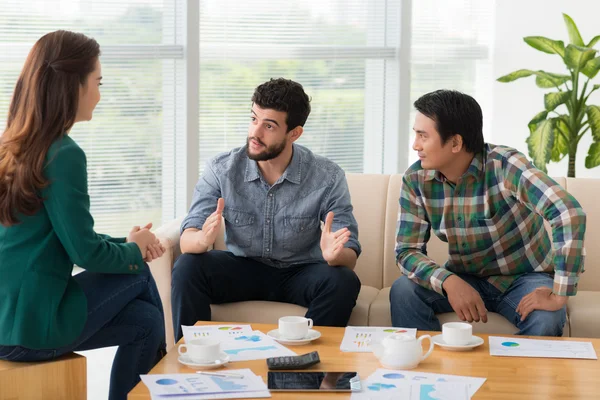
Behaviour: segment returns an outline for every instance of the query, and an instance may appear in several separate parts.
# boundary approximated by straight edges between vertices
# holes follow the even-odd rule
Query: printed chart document
[[[380,343],[385,337],[397,332],[411,335],[416,338],[416,329],[410,328],[377,327],[368,326],[346,326],[344,337],[340,346],[340,350],[346,352],[371,352],[367,339],[369,339],[371,343]]]
[[[285,356],[296,356],[297,354],[282,345],[260,331],[252,331],[241,335],[237,335],[233,337],[229,337],[221,342],[221,349],[230,356],[230,361],[242,361],[264,359],[272,357]]]
[[[255,375],[250,369],[240,369],[238,370],[227,370],[220,374],[216,373],[212,375],[196,374],[163,374],[141,375],[142,380],[152,394],[152,399],[189,399],[245,398],[258,397],[270,397],[267,387],[260,376]],[[226,374],[236,374],[237,376],[226,376]]]
[[[377,369],[373,374],[361,382],[362,392],[353,393],[351,398],[355,400],[370,399],[400,399],[419,400],[423,399],[456,400],[469,400],[485,382],[485,378],[429,373],[401,370]]]
[[[182,325],[182,330],[186,343],[193,339],[204,338],[218,338],[222,339],[224,338],[242,335],[252,331],[251,325],[215,325],[193,326],[188,326]]]
[[[497,356],[530,357],[553,358],[595,359],[597,359],[597,355],[591,342],[526,339],[489,336],[490,355]]]
[[[371,389],[366,388],[366,391],[355,393],[351,396],[351,400],[446,400],[470,400],[471,398],[468,393],[468,388],[467,384],[461,383],[414,383],[412,384],[406,384],[390,389],[383,388]]]

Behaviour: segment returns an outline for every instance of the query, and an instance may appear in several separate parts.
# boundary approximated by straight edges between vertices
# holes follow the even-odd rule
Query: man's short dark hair
[[[473,97],[455,90],[439,90],[425,94],[413,103],[416,110],[433,120],[444,144],[455,134],[462,136],[464,146],[469,153],[478,153],[484,150],[484,139],[482,130],[483,120],[481,107]]]
[[[311,110],[310,103],[310,99],[304,91],[302,85],[294,81],[282,78],[271,79],[257,87],[252,97],[252,102],[260,107],[264,109],[271,109],[287,113],[286,123],[288,132],[299,126],[304,126]]]

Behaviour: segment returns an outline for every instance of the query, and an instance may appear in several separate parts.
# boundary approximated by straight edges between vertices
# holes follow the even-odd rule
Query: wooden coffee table
[[[594,360],[556,359],[504,357],[493,357],[489,355],[488,335],[477,334],[485,340],[484,344],[471,351],[463,352],[448,351],[436,346],[430,357],[420,364],[414,371],[481,377],[488,379],[474,396],[473,400],[570,399],[600,399],[600,361]],[[383,368],[372,353],[346,353],[340,351],[340,344],[344,334],[344,328],[314,327],[323,334],[319,339],[305,346],[288,346],[299,355],[315,350],[319,352],[321,363],[312,367],[307,371],[357,371],[364,380],[378,368]],[[173,347],[162,361],[154,367],[150,373],[154,374],[173,373],[191,373],[195,371],[177,362],[178,353],[177,347]],[[262,376],[266,384],[268,370],[265,360],[230,362],[222,371],[229,369],[251,368],[254,373]],[[128,400],[150,399],[150,394],[146,386],[141,382],[129,393]],[[302,398],[318,399],[349,398],[351,394],[343,393],[320,393],[302,393]],[[596,353],[600,355],[600,339],[560,338],[543,338],[561,340],[589,341],[593,343]],[[272,392],[272,399],[298,399],[299,393]],[[251,323],[252,328],[266,333],[278,327],[274,324],[263,324]],[[224,324],[232,324],[229,322],[199,322],[195,325]],[[419,332],[418,336],[428,333],[432,336],[440,332]]]

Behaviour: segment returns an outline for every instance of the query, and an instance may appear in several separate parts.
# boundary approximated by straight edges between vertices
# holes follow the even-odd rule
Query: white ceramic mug
[[[219,359],[220,355],[220,341],[208,338],[202,338],[198,339],[194,339],[187,343],[179,345],[178,351],[180,355],[188,357],[191,361],[199,363],[210,363]]]
[[[287,339],[293,340],[297,340],[305,338],[308,334],[308,330],[313,327],[313,323],[312,319],[303,317],[295,316],[288,316],[279,318],[279,333],[282,338]]]
[[[445,343],[451,345],[466,345],[470,343],[472,336],[472,325],[467,323],[461,322],[449,322],[442,325],[442,337]]]

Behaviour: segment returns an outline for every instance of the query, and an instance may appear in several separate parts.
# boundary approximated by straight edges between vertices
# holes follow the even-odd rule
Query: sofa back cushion
[[[585,273],[581,274],[578,286],[578,290],[595,291],[600,290],[600,207],[597,202],[600,202],[600,179],[571,178],[567,178],[567,189],[579,202],[583,208],[586,214],[586,231],[584,244],[586,252],[584,269]]]
[[[359,240],[361,244],[362,252],[357,262],[355,270],[362,284],[381,289],[383,281],[383,252],[386,199],[388,189],[389,175],[377,174],[346,174],[353,207],[353,212],[358,224],[359,232]]]

